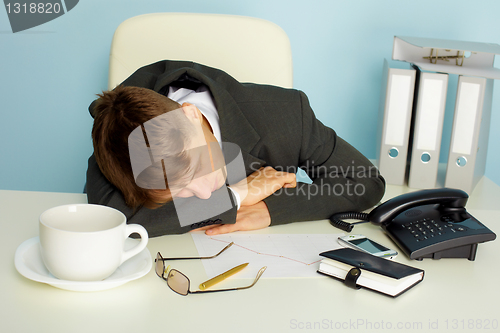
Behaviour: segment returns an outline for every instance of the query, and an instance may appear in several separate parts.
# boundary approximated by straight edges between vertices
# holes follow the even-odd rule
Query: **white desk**
[[[500,298],[499,278],[500,274],[499,262],[500,244],[498,240],[478,245],[477,259],[473,262],[464,259],[451,259],[410,261],[401,253],[396,260],[425,269],[425,277],[422,283],[395,299],[362,289],[356,291],[346,287],[338,281],[318,274],[317,278],[272,279],[264,277],[250,290],[183,296],[175,295],[152,269],[145,277],[110,290],[88,293],[66,291],[26,279],[17,272],[14,266],[14,255],[17,248],[23,241],[38,235],[38,217],[41,212],[56,205],[87,202],[85,195],[35,192],[0,191],[0,224],[2,235],[0,265],[0,331],[9,333],[22,332],[135,332],[309,332],[314,331],[347,332],[425,332],[430,331],[459,332],[500,331],[500,315],[497,304]],[[467,206],[469,212],[498,234],[500,230],[498,215],[500,211],[500,187],[484,177],[472,195]],[[171,256],[197,254],[190,234],[176,236],[167,236],[151,239],[148,246],[152,256],[158,251]],[[325,220],[273,227],[258,231],[258,233],[340,233]],[[174,266],[190,277],[194,287],[206,277],[200,260],[176,262]],[[373,225],[363,224],[355,227],[355,232],[364,234],[387,245],[395,247],[381,229]],[[399,186],[389,186],[383,201],[409,190]],[[224,287],[242,282],[225,280]]]

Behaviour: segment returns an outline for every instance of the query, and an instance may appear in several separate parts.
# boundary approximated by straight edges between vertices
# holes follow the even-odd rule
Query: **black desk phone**
[[[475,260],[478,243],[494,240],[496,235],[466,211],[465,206],[468,199],[467,193],[461,190],[445,188],[418,191],[404,194],[389,200],[375,208],[368,214],[351,212],[335,214],[330,218],[333,225],[348,232],[352,230],[353,224],[346,223],[340,219],[359,219],[369,221],[382,227],[389,236],[410,259],[422,260],[424,258],[438,259],[443,258],[467,258],[471,261]]]

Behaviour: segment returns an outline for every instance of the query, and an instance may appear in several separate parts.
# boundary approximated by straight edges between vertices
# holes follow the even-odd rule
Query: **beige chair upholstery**
[[[180,13],[155,13],[132,17],[119,25],[114,35],[111,48],[108,88],[112,89],[140,67],[161,60],[183,60],[196,62],[223,70],[241,82],[250,82],[275,85],[288,88],[292,88],[292,61],[290,43],[286,33],[276,24],[257,18],[229,15]]]

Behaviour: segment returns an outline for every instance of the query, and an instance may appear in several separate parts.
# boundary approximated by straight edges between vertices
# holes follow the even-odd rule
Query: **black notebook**
[[[386,294],[393,297],[398,296],[418,283],[423,280],[424,274],[423,270],[386,259],[380,258],[367,253],[348,248],[344,248],[321,253],[320,255],[326,258],[321,261],[318,272],[343,280],[347,278],[358,287],[363,287]]]

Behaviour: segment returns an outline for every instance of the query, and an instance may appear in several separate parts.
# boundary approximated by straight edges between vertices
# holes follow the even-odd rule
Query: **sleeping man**
[[[120,210],[127,216],[128,222],[142,224],[152,237],[185,232],[202,228],[209,235],[245,230],[253,230],[286,223],[324,219],[335,213],[345,211],[360,211],[374,206],[383,196],[385,183],[375,167],[359,152],[316,119],[305,94],[301,91],[273,86],[238,82],[225,72],[195,63],[165,60],[140,68],[113,91],[103,92],[89,108],[94,120],[92,132],[94,154],[90,157],[87,175],[87,191],[89,203],[103,204]],[[296,182],[295,174],[299,167],[311,177],[312,183]]]

